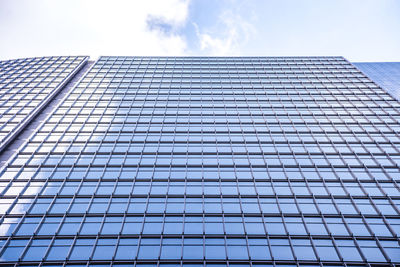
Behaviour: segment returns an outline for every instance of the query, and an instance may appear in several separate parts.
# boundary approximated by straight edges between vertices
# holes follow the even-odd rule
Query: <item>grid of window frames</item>
[[[288,57],[276,58],[254,57],[225,58],[101,57],[57,109],[0,172],[1,213],[0,230],[0,264],[50,264],[55,267],[70,264],[101,266],[130,264],[137,266],[352,266],[372,264],[386,266],[400,263],[400,150],[400,104],[341,57]]]
[[[4,142],[14,134],[19,126],[28,120],[29,116],[35,113],[40,105],[42,103],[51,97],[51,93],[57,90],[71,75],[75,71],[81,67],[83,62],[86,61],[86,57],[79,56],[77,57],[49,57],[31,58],[3,61],[0,62],[0,147],[4,146]]]

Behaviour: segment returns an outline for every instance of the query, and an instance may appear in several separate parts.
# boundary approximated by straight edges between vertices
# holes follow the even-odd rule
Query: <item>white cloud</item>
[[[229,10],[222,12],[214,29],[201,29],[198,25],[194,23],[197,36],[200,42],[200,49],[208,54],[220,56],[240,54],[242,45],[243,47],[248,41],[251,35],[256,32],[255,27],[247,20],[242,17],[239,13],[232,10]]]
[[[95,57],[102,55],[184,55],[187,48],[186,39],[177,31],[187,23],[190,0],[148,0],[144,1],[122,0],[61,0],[57,1],[51,0],[39,0],[35,1],[25,0],[18,1],[6,0],[2,3],[6,3],[11,15],[6,18],[0,19],[0,33],[3,39],[0,45],[0,58],[10,58],[30,56],[53,55],[69,55],[83,54]],[[154,20],[169,28],[169,31],[163,31],[161,26],[149,27]]]
[[[166,0],[160,1],[151,0],[145,2],[147,7],[143,9],[148,11],[148,15],[161,18],[165,22],[174,26],[183,26],[187,19],[188,15],[189,0],[170,0],[164,1]]]
[[[123,0],[111,1],[101,1],[100,6],[97,0],[91,0],[86,2],[88,6],[92,6],[97,9],[87,18],[87,22],[91,23],[91,30],[98,30],[100,39],[105,44],[105,48],[98,54],[139,55],[179,55],[184,54],[186,47],[186,43],[185,39],[174,31],[166,33],[158,28],[153,28],[149,27],[149,21],[154,18],[175,30],[185,24],[188,16],[188,9],[189,1],[185,0],[166,0],[158,1],[154,0],[140,1],[127,1]]]

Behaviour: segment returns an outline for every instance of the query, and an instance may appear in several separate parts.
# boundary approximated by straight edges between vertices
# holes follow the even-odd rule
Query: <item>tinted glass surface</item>
[[[370,62],[366,63],[353,63],[355,66],[371,78],[375,82],[384,89],[388,91],[391,95],[400,100],[400,62]]]
[[[400,104],[341,57],[216,58],[101,57],[84,78],[27,143],[0,173],[1,198],[0,259],[4,262],[51,262],[58,266],[67,263],[116,265],[125,263],[178,266],[250,266],[296,265],[327,266],[376,263],[385,265],[399,263],[400,203],[399,180],[400,148]]]

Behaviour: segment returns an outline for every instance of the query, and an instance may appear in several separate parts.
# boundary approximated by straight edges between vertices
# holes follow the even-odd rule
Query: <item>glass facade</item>
[[[80,69],[87,58],[85,57],[42,57],[38,58],[29,58],[4,61],[0,61],[0,152],[7,144],[29,121],[41,108],[61,87],[71,76],[74,72]]]
[[[386,90],[393,96],[399,100],[400,100],[400,62],[370,62],[366,63],[352,63],[363,72],[375,82],[380,86]]]
[[[362,266],[370,264],[388,266],[400,265],[400,150],[400,104],[342,57],[101,57],[63,101],[0,171],[0,265],[105,266]]]

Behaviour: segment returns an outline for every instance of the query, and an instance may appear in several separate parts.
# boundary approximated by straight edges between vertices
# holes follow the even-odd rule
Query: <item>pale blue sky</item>
[[[341,55],[352,61],[400,61],[400,0],[199,0],[151,0],[143,1],[121,0],[0,0],[0,59],[53,55],[88,55],[95,57],[102,55],[212,55],[216,56],[235,55],[285,56],[290,55]]]

